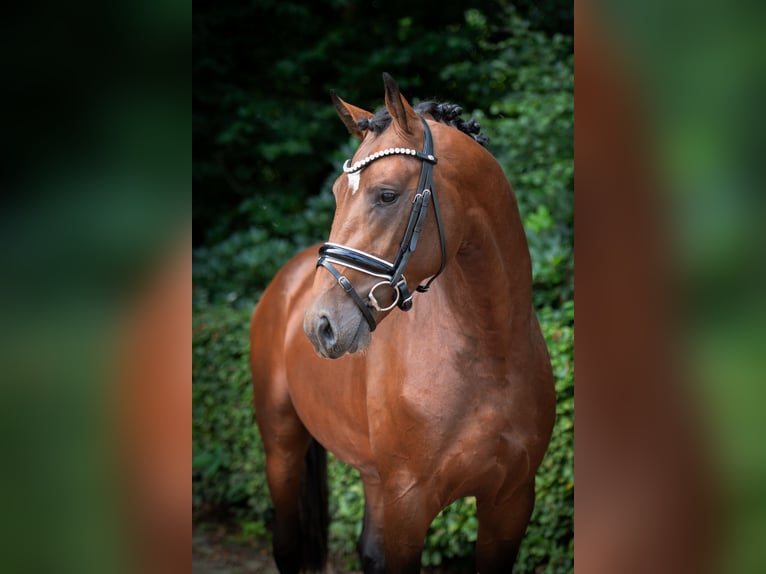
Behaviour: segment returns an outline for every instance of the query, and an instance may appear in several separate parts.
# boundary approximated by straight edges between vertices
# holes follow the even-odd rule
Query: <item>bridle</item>
[[[371,309],[381,312],[388,311],[396,306],[405,311],[412,309],[412,295],[407,287],[404,271],[416,247],[429,204],[432,202],[441,244],[441,264],[439,270],[424,284],[419,285],[416,290],[422,293],[428,291],[432,282],[442,273],[446,263],[446,245],[437,198],[433,188],[432,170],[437,161],[434,155],[432,134],[424,118],[420,117],[424,130],[424,142],[422,151],[405,148],[390,148],[376,152],[350,165],[350,160],[346,160],[342,170],[348,174],[357,173],[372,162],[391,155],[410,155],[422,161],[420,177],[409,218],[395,261],[391,263],[361,250],[333,243],[325,243],[319,250],[317,267],[322,266],[330,272],[359,308],[367,322],[371,331],[375,331],[376,325]],[[338,271],[334,265],[345,266],[382,280],[372,286],[365,300],[361,297],[348,279]],[[394,288],[395,296],[393,303],[386,307],[381,307],[374,293],[377,288],[384,285]]]

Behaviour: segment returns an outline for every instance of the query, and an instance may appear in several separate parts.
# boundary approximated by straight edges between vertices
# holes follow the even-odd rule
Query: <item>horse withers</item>
[[[360,145],[332,187],[337,206],[328,242],[298,254],[278,272],[254,311],[251,328],[251,361],[256,419],[266,451],[266,475],[275,510],[274,557],[281,574],[323,569],[327,554],[326,449],[359,471],[365,494],[364,526],[358,545],[365,573],[419,573],[424,540],[429,526],[440,510],[461,497],[477,497],[476,569],[483,574],[510,572],[534,506],[534,475],[549,444],[556,403],[550,361],[532,305],[530,257],[513,190],[496,160],[486,151],[477,123],[461,120],[458,106],[428,102],[411,107],[392,78],[384,73],[385,108],[374,114],[331,96],[341,119]]]

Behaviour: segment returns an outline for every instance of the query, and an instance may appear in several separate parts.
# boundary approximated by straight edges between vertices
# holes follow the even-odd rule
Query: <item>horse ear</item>
[[[401,94],[397,83],[389,74],[384,72],[383,77],[385,92],[385,105],[387,110],[397,126],[403,131],[407,133],[412,133],[413,126],[417,125],[418,117],[415,111]]]
[[[331,91],[330,94],[338,114],[352,136],[360,140],[364,139],[364,134],[358,125],[358,121],[362,119],[368,119],[373,116],[373,113],[349,104],[338,97],[335,91]]]

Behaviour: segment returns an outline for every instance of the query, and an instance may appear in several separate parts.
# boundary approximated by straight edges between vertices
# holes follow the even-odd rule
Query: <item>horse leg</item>
[[[385,574],[385,564],[382,526],[384,517],[380,485],[379,479],[363,478],[365,501],[363,528],[357,547],[365,574]]]
[[[275,417],[273,411],[258,420],[266,455],[266,471],[268,486],[274,506],[276,517],[273,538],[274,559],[281,574],[297,574],[304,566],[317,571],[322,568],[326,559],[326,531],[327,527],[325,457],[324,449],[314,441],[290,407],[291,415]],[[307,514],[313,515],[315,524],[305,524]],[[325,495],[320,494],[324,487]]]
[[[383,497],[385,571],[400,574],[420,574],[423,547],[428,528],[438,512],[440,507],[436,497],[428,494],[428,485],[413,479],[400,479],[385,483]]]
[[[496,504],[496,500],[477,499],[478,532],[476,545],[477,569],[481,574],[502,573],[510,573],[514,563],[534,506],[534,482],[519,488],[500,504]]]
[[[274,559],[281,574],[298,574],[302,565],[302,558],[300,550],[300,488],[304,462],[304,454],[309,440],[308,433],[296,432],[290,436],[278,435],[270,446],[266,447],[266,472],[268,485],[276,515],[273,536],[273,545]]]

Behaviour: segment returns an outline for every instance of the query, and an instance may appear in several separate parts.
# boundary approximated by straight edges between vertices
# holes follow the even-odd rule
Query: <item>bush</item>
[[[250,312],[220,306],[195,308],[193,323],[193,416],[192,439],[193,447],[192,470],[193,504],[196,509],[205,504],[244,508],[262,518],[268,515],[271,504],[265,480],[263,447],[253,419],[252,389],[247,357],[249,348],[248,329]]]
[[[574,456],[573,447],[574,425],[574,307],[572,301],[567,301],[559,311],[547,308],[540,313],[540,321],[552,362],[557,397],[556,420],[548,450],[536,477],[536,502],[534,511],[517,560],[516,571],[540,574],[564,574],[574,571]]]
[[[228,304],[240,309],[252,310],[262,291],[274,275],[289,258],[302,249],[327,237],[335,204],[329,186],[325,184],[325,191],[309,199],[300,210],[289,200],[282,198],[270,198],[258,197],[248,201],[246,209],[251,213],[252,226],[245,230],[234,232],[226,239],[212,246],[195,249],[193,255],[193,268],[194,300],[198,306],[213,303]]]

